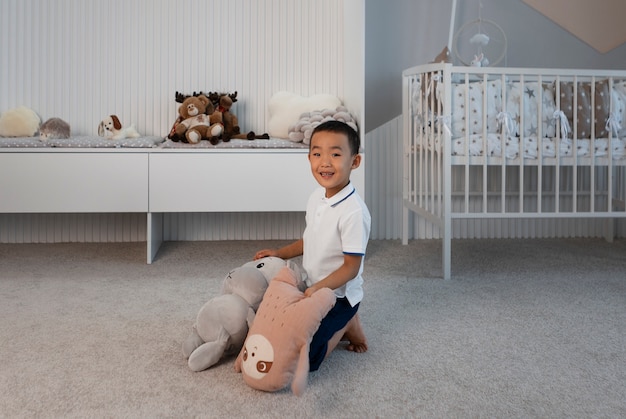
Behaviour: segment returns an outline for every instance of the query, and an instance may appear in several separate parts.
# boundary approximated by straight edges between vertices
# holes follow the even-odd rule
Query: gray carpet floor
[[[440,280],[441,242],[433,240],[414,241],[404,247],[397,241],[371,241],[366,259],[365,296],[360,312],[371,350],[357,355],[339,347],[316,373],[311,373],[305,395],[296,398],[288,389],[273,394],[250,389],[233,369],[233,358],[227,358],[207,371],[191,372],[180,349],[203,302],[217,294],[226,272],[248,261],[258,248],[283,244],[279,242],[165,242],[153,265],[145,265],[145,243],[93,244],[1,244],[0,254],[0,418],[163,417],[327,417],[331,418],[396,417],[453,418],[480,417],[626,417],[626,241],[609,242],[593,239],[553,239],[547,240],[453,240],[453,280]]]

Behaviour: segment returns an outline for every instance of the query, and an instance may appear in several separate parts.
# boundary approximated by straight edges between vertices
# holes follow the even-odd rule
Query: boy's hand
[[[318,288],[314,285],[305,289],[304,294],[307,297],[309,297],[316,292]]]
[[[274,249],[264,249],[259,251],[255,254],[253,259],[256,260],[266,257],[277,257],[277,251]]]

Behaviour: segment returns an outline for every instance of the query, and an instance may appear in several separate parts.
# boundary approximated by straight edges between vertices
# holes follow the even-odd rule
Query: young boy
[[[344,337],[349,341],[348,349],[358,353],[367,351],[368,346],[357,312],[363,296],[362,282],[363,261],[370,232],[371,217],[366,205],[350,182],[351,171],[359,167],[361,162],[359,134],[347,124],[337,121],[327,121],[314,128],[310,141],[308,158],[313,176],[321,187],[312,193],[307,204],[306,217],[306,227],[302,239],[278,249],[264,249],[255,254],[255,259],[271,256],[287,259],[303,255],[303,267],[307,274],[305,295],[309,296],[322,287],[333,289],[337,298],[336,304],[323,320],[310,345],[310,371],[315,371]]]

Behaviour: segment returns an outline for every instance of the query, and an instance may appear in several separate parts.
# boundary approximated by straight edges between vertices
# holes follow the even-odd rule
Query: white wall
[[[0,112],[21,105],[34,109],[44,120],[54,116],[68,120],[75,134],[96,134],[99,121],[108,114],[117,114],[124,124],[134,123],[140,132],[149,135],[166,135],[177,116],[176,91],[238,91],[239,101],[233,107],[244,130],[266,131],[268,100],[275,91],[288,90],[301,94],[330,93],[346,99],[343,72],[347,69],[343,59],[343,2],[334,0],[231,0],[227,1],[213,0],[1,0],[0,5]]]
[[[366,0],[366,69],[365,82],[366,124],[365,131],[369,132],[401,114],[401,72],[407,68],[432,61],[448,42],[452,0],[396,0],[390,1]],[[482,18],[495,21],[505,31],[508,41],[508,52],[505,66],[516,67],[626,69],[626,43],[604,54],[600,53],[520,0],[457,0],[456,30],[466,22],[477,19],[479,6],[482,1]],[[610,32],[610,26],[602,29]]]
[[[359,120],[364,116],[364,0],[102,0],[90,2],[79,0],[0,0],[0,112],[22,105],[32,108],[44,119],[56,116],[69,121],[74,134],[96,134],[98,122],[106,115],[117,114],[125,124],[134,123],[142,134],[166,136],[177,115],[175,91],[238,91],[239,100],[233,108],[243,129],[265,132],[268,118],[267,103],[275,91],[286,90],[305,95],[324,93],[337,95]],[[122,214],[0,214],[0,242],[117,241],[146,241],[146,215],[129,216]],[[221,213],[199,214],[167,214],[165,238],[174,240],[291,239],[301,235],[304,223],[303,213]],[[244,171],[245,166],[232,169]]]

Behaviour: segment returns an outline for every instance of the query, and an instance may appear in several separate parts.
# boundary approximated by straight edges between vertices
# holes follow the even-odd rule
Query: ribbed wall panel
[[[275,91],[286,90],[305,95],[328,93],[343,97],[343,2],[335,0],[179,0],[112,0],[88,2],[81,0],[1,0],[0,5],[0,59],[2,63],[0,78],[0,112],[23,104],[33,109],[43,118],[60,117],[69,122],[75,134],[97,134],[97,124],[108,114],[118,114],[123,124],[134,123],[140,132],[149,135],[166,135],[177,116],[176,91],[190,93],[194,91],[237,91],[239,100],[233,107],[244,130],[264,131],[268,117],[266,104]]]
[[[304,213],[290,212],[282,213],[172,213],[164,214],[164,239],[172,241],[189,240],[203,241],[226,240],[292,240],[301,237],[304,230]]]
[[[146,214],[130,213],[113,214],[109,213],[69,214],[0,214],[0,243],[49,243],[72,242],[129,242],[146,241]]]
[[[400,116],[370,132],[366,136],[365,143],[366,155],[366,199],[372,218],[372,226],[371,237],[375,239],[396,239],[401,237],[402,225],[402,201],[399,195],[402,185],[402,117]]]
[[[35,109],[42,119],[61,117],[71,124],[73,134],[96,134],[98,124],[105,115],[118,114],[123,124],[133,123],[142,134],[166,136],[177,115],[176,91],[237,91],[239,100],[233,107],[243,130],[266,131],[268,116],[266,103],[276,91],[285,90],[304,95],[327,93],[342,97],[344,92],[343,2],[334,0],[109,0],[90,2],[82,0],[1,0],[0,7],[0,112],[22,105]],[[146,215],[132,214],[0,214],[0,243],[86,241],[146,241]],[[289,239],[301,236],[304,224],[303,213],[269,213],[199,214],[166,214],[164,233],[166,240]]]

